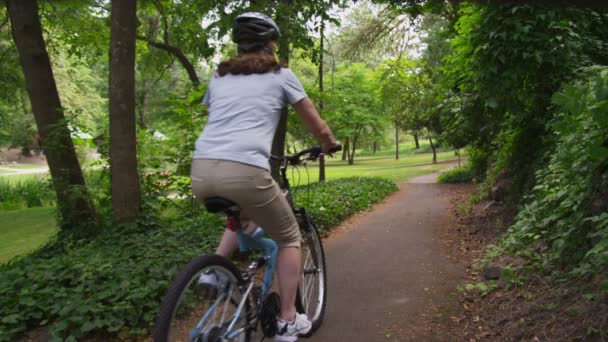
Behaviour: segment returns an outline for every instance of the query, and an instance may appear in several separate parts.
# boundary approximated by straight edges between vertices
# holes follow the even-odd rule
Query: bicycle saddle
[[[225,212],[228,216],[238,216],[240,212],[240,208],[238,204],[224,198],[218,197],[212,197],[204,199],[204,204],[208,211],[211,213]]]

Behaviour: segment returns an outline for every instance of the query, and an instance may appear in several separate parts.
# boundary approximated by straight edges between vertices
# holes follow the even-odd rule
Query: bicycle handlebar
[[[321,146],[315,146],[310,148],[305,149],[290,156],[286,156],[280,157],[272,155],[271,158],[273,160],[282,161],[286,160],[289,164],[294,165],[299,165],[302,161],[301,157],[308,154],[308,158],[305,158],[305,160],[315,160],[323,153]],[[332,153],[337,152],[342,150],[342,145],[338,144],[327,153]]]

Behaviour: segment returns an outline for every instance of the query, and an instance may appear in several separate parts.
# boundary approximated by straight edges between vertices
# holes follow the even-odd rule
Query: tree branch
[[[109,13],[111,12],[110,8],[104,6],[99,4],[93,4],[92,7],[101,9]]]
[[[168,31],[168,23],[167,18],[165,15],[164,9],[160,1],[156,0],[157,1],[154,1],[155,6],[159,12],[160,13],[164,28],[163,36],[163,40],[165,44],[169,44]]]
[[[188,59],[180,48],[164,43],[154,41],[146,37],[138,35],[137,39],[148,43],[148,45],[167,52],[175,56],[186,70],[191,81],[196,88],[199,84],[200,86],[200,81],[197,75],[194,67],[192,63]]]

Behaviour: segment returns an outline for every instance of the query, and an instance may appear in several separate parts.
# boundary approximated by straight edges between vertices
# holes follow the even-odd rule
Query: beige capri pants
[[[204,159],[195,159],[192,164],[191,175],[193,195],[200,201],[206,198],[218,196],[230,200],[238,204],[241,209],[241,224],[245,229],[254,222],[265,230],[280,247],[299,247],[301,238],[299,228],[292,210],[278,185],[271,176],[269,171],[261,168],[233,161]]]

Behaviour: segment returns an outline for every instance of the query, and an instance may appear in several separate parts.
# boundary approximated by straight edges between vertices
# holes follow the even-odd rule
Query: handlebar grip
[[[341,144],[337,144],[336,146],[329,151],[328,152],[328,153],[332,153],[337,152],[342,150],[342,146]]]

